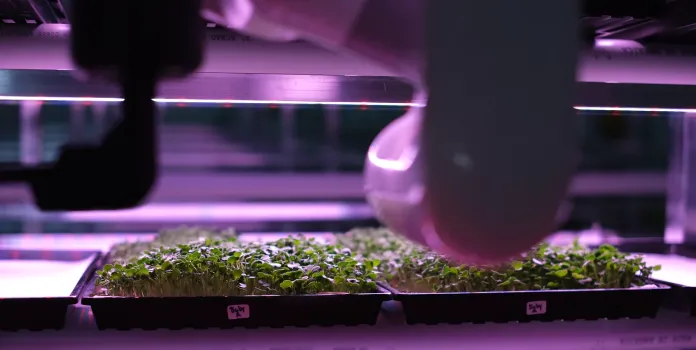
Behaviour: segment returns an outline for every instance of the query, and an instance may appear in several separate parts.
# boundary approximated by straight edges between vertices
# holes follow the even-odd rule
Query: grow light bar
[[[61,250],[97,251],[108,252],[116,244],[124,242],[132,242],[153,240],[157,235],[153,233],[21,233],[9,235],[0,235],[0,249],[5,250],[17,251],[36,250],[40,251]],[[300,234],[305,237],[327,242],[332,241],[334,232],[264,232],[238,232],[240,241],[249,241],[264,242],[285,237],[294,237]]]
[[[387,107],[423,107],[425,104],[413,102],[368,102],[314,101],[269,100],[220,99],[178,99],[156,98],[153,101],[166,104],[226,104],[257,105],[261,104],[278,105],[315,105],[338,106],[364,106]],[[33,96],[0,96],[0,101],[12,101],[17,102],[28,101],[51,102],[85,102],[89,103],[94,102],[111,102],[115,103],[124,101],[122,98],[80,97],[55,97]],[[588,111],[608,111],[631,112],[685,113],[696,113],[696,108],[668,108],[646,107],[616,107],[594,106],[575,106],[575,110]]]
[[[669,113],[696,113],[696,108],[659,108],[637,107],[596,107],[576,106],[575,109],[585,111],[608,111],[631,112],[646,112]]]
[[[123,210],[74,212],[58,213],[56,217],[66,221],[89,222],[153,222],[178,222],[196,220],[196,221],[215,222],[228,220],[241,222],[258,221],[278,221],[295,220],[306,221],[338,220],[365,218],[372,218],[373,213],[370,207],[364,204],[332,203],[242,203],[208,204],[201,203],[185,204],[150,204],[139,208]],[[37,219],[43,215],[37,214]]]
[[[237,104],[254,105],[259,104],[282,105],[318,105],[341,106],[367,106],[390,107],[421,107],[423,104],[411,102],[369,102],[365,101],[357,102],[325,101],[302,101],[280,100],[254,100],[232,99],[176,99],[156,98],[152,100],[158,103],[193,104]],[[18,102],[25,101],[56,102],[123,102],[122,98],[77,97],[54,97],[32,96],[0,96],[0,101],[14,101]]]

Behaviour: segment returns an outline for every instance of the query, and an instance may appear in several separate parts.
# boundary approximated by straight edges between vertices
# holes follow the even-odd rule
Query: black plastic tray
[[[97,325],[100,330],[111,329],[127,330],[132,329],[172,329],[195,328],[199,329],[212,328],[229,328],[284,327],[333,326],[340,325],[353,326],[366,324],[373,325],[377,322],[382,303],[392,299],[391,293],[379,285],[377,293],[353,294],[331,294],[283,296],[179,297],[126,297],[92,296],[95,285],[94,276],[83,288],[81,303],[90,306]]]
[[[585,290],[523,291],[501,292],[462,293],[410,293],[400,292],[388,286],[383,286],[394,294],[394,300],[401,302],[405,315],[407,324],[435,324],[446,323],[450,324],[495,322],[500,323],[511,322],[588,320],[655,317],[669,286],[652,282],[659,288],[647,289],[607,289]]]
[[[656,278],[652,278],[653,281],[670,287],[669,291],[666,295],[663,304],[664,307],[682,312],[688,312],[691,316],[696,317],[696,287],[692,287],[666,281]],[[683,244],[676,244],[658,243],[647,241],[649,242],[635,242],[623,243],[615,247],[622,251],[635,253],[660,254],[670,255],[673,254],[693,259],[696,259],[696,247]]]
[[[696,287],[684,287],[684,289],[687,295],[688,301],[688,311],[690,316],[695,317],[696,317]]]
[[[655,281],[661,284],[668,285],[670,289],[663,302],[663,307],[681,312],[687,312],[691,317],[696,317],[696,287],[685,286],[680,284],[673,283],[656,279]]]
[[[85,259],[93,255],[94,259],[81,277],[69,296],[61,297],[0,298],[0,331],[62,329],[64,325],[68,306],[77,304],[81,288],[94,272],[100,253],[91,251],[57,251],[13,250],[0,250],[0,260],[39,260],[62,261],[75,261]]]

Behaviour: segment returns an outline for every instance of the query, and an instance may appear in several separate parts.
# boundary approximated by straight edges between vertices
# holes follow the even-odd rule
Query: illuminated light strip
[[[28,218],[39,221],[94,222],[180,222],[193,221],[208,222],[231,221],[246,222],[271,221],[311,221],[357,219],[370,219],[374,216],[370,206],[364,203],[349,203],[332,201],[330,202],[283,202],[269,203],[265,202],[255,203],[238,202],[224,203],[154,203],[131,209],[117,210],[109,210],[54,212],[49,213],[38,211],[35,207],[20,205],[14,205],[6,206],[1,214],[2,218]]]
[[[635,107],[594,107],[576,106],[574,109],[584,111],[608,111],[631,112],[646,112],[679,113],[696,113],[696,109],[692,108],[657,108]]]
[[[266,104],[289,105],[319,105],[342,106],[368,106],[391,107],[422,107],[423,104],[408,102],[350,102],[328,101],[297,101],[275,100],[246,100],[224,99],[176,99],[156,98],[152,100],[158,103],[208,104]],[[15,101],[19,102],[24,101],[59,102],[123,102],[122,98],[79,97],[53,97],[31,96],[0,96],[0,101]]]
[[[198,103],[219,104],[265,104],[288,105],[319,105],[342,106],[369,106],[392,107],[413,107],[424,106],[420,104],[404,102],[403,103],[375,102],[349,102],[327,101],[295,101],[273,100],[237,100],[193,99],[166,99],[156,98],[152,100],[158,103],[175,103],[194,104]]]
[[[128,233],[124,234],[102,233],[43,233],[39,234],[27,233],[19,233],[8,235],[0,235],[0,249],[7,250],[75,250],[100,251],[108,252],[115,243],[153,240],[156,235],[151,233]],[[265,242],[291,236],[300,235],[295,232],[244,232],[239,234],[239,239],[246,242],[261,241]],[[333,241],[334,234],[330,232],[304,232],[300,234],[309,238],[314,238],[320,241],[327,242]]]
[[[0,96],[0,101],[14,101],[18,102],[25,101],[31,101],[54,102],[121,102],[124,100],[121,98],[106,98],[84,97],[54,97],[32,96]]]
[[[63,221],[94,222],[172,222],[195,221],[207,222],[228,221],[248,222],[265,221],[311,221],[357,219],[372,219],[372,210],[367,204],[350,204],[333,202],[319,203],[301,203],[236,203],[214,204],[193,203],[181,204],[150,204],[133,209],[105,211],[65,212],[49,216]],[[41,214],[37,213],[36,218],[40,218]]]
[[[291,105],[319,105],[342,106],[369,106],[392,107],[422,107],[426,104],[411,102],[350,102],[328,101],[299,101],[277,100],[245,100],[223,99],[178,99],[156,98],[152,100],[159,103],[194,104],[247,104],[251,105],[258,104]],[[122,98],[80,97],[52,97],[30,96],[0,96],[0,101],[15,101],[19,102],[24,101],[61,102],[123,102]],[[660,108],[638,107],[601,107],[575,106],[575,110],[588,111],[609,111],[632,112],[652,112],[675,113],[696,113],[696,108]]]

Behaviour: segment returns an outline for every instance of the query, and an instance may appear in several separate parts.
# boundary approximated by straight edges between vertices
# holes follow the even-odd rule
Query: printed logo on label
[[[529,315],[538,315],[545,314],[547,310],[547,302],[545,301],[531,301],[533,302],[528,302],[526,306],[526,314]]]
[[[245,304],[240,304],[238,305],[229,305],[227,308],[227,315],[229,320],[242,319],[248,319],[250,316],[250,312],[249,305]]]

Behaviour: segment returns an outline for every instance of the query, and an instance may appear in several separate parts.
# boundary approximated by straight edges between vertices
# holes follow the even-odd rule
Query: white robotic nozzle
[[[424,174],[424,167],[428,162],[422,151],[422,126],[425,109],[421,107],[411,109],[404,115],[387,126],[374,140],[367,154],[364,171],[365,191],[367,201],[373,208],[378,219],[392,230],[415,242],[428,247],[466,263],[481,263],[498,262],[498,258],[472,251],[458,249],[442,239],[435,225],[440,218],[432,216],[427,199],[427,189]],[[459,154],[452,159],[452,163],[464,170],[479,171],[471,158],[464,154]],[[565,200],[558,207],[553,219],[556,224],[567,220],[573,205]],[[472,211],[474,215],[491,209],[499,211],[499,220],[505,220],[505,203],[493,203],[492,208],[480,208]],[[452,188],[453,195],[462,195],[457,200],[475,199],[476,193],[468,195]],[[466,226],[467,222],[462,222],[462,229],[455,234],[461,235],[468,240]],[[493,181],[505,179],[506,174],[494,174]],[[563,180],[566,171],[551,173],[551,176],[560,176]],[[482,200],[481,206],[491,205]],[[462,213],[462,218],[466,220],[468,214]],[[507,242],[501,241],[499,245],[504,246]],[[474,238],[486,240],[485,236]],[[510,156],[518,156],[513,151]],[[506,176],[515,176],[514,172]],[[461,177],[465,184],[467,179]],[[480,183],[484,186],[492,184]],[[511,235],[518,234],[513,231]]]
[[[559,207],[564,200],[579,158],[575,128],[573,101],[579,43],[577,20],[579,13],[579,1],[540,0],[532,2],[507,2],[502,6],[502,1],[428,2],[426,49],[428,101],[422,124],[421,149],[423,153],[425,198],[429,221],[424,232],[433,247],[469,263],[495,263],[517,256],[553,232]]]
[[[572,101],[578,45],[576,22],[578,11],[577,1],[561,2],[550,0],[500,5],[500,1],[478,2],[460,1],[432,1],[427,3],[425,87],[429,90],[426,108],[413,110],[386,128],[375,140],[368,155],[365,172],[367,197],[384,223],[411,239],[467,264],[487,264],[501,262],[522,253],[551,233],[558,217],[565,214],[562,204],[578,159],[574,129]]]

